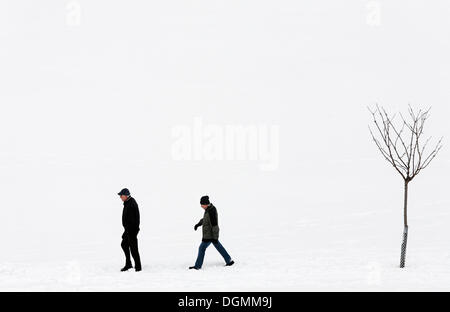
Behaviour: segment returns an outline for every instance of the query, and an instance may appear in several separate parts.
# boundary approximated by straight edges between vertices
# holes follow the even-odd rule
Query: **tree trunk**
[[[406,251],[408,234],[407,210],[408,202],[408,185],[409,181],[405,181],[404,190],[404,224],[403,241],[401,247],[401,251],[400,268],[404,268],[405,266]]]

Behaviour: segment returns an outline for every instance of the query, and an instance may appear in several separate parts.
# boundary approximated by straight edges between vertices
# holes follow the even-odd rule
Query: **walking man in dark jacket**
[[[135,263],[135,271],[138,272],[142,270],[142,269],[138,247],[138,243],[137,236],[140,229],[140,217],[138,205],[134,198],[130,197],[130,191],[126,188],[121,190],[118,194],[122,200],[124,205],[122,217],[122,223],[125,230],[122,236],[122,241],[121,246],[125,254],[126,260],[125,266],[120,270],[123,272],[128,270],[133,267],[131,261],[130,254],[130,250]]]
[[[210,202],[208,196],[203,196],[200,201],[201,207],[205,210],[203,218],[194,226],[195,232],[199,226],[203,226],[203,235],[202,242],[199,247],[198,256],[195,265],[188,269],[193,269],[198,270],[202,267],[206,250],[208,246],[212,243],[217,250],[222,256],[225,260],[226,266],[231,266],[235,263],[219,241],[219,235],[218,216],[216,207]]]

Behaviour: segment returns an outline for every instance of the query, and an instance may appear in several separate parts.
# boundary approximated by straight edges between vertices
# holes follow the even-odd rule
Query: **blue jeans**
[[[211,242],[202,242],[199,248],[197,260],[196,259],[195,267],[199,269],[202,267],[205,255],[206,250],[211,243]],[[218,240],[217,242],[213,242],[212,243],[217,250],[222,256],[227,264],[231,262],[231,258],[230,256],[225,249]]]

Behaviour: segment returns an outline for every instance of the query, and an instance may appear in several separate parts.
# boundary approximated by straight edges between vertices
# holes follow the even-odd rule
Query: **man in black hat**
[[[205,210],[203,218],[194,226],[195,232],[199,226],[202,226],[203,233],[202,242],[199,248],[198,255],[195,265],[188,268],[198,270],[202,267],[206,250],[208,246],[212,243],[217,250],[222,256],[225,260],[226,266],[231,266],[235,263],[219,241],[219,235],[218,216],[216,207],[210,202],[208,196],[203,196],[200,201],[201,207]]]
[[[123,272],[128,270],[133,267],[131,261],[130,255],[130,251],[135,263],[135,271],[138,272],[142,270],[142,269],[138,247],[138,243],[137,236],[139,231],[140,221],[140,217],[138,205],[134,198],[130,197],[130,192],[127,188],[123,188],[118,194],[122,200],[124,204],[123,212],[122,217],[122,223],[125,230],[122,236],[122,241],[121,246],[125,254],[126,260],[125,266],[120,270]]]

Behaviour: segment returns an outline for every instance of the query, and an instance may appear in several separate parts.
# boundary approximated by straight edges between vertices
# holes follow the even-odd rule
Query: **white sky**
[[[33,244],[51,246],[55,236],[67,242],[116,239],[120,233],[121,204],[115,194],[123,187],[129,187],[141,205],[143,223],[148,235],[162,234],[174,227],[183,236],[202,215],[197,203],[201,195],[209,194],[220,210],[222,227],[230,231],[250,231],[252,226],[302,220],[306,217],[331,218],[376,207],[397,210],[401,226],[401,180],[382,158],[371,141],[367,128],[370,118],[366,107],[378,103],[393,111],[405,109],[409,103],[416,107],[433,107],[427,134],[449,138],[450,88],[450,3],[446,1],[381,1],[381,25],[367,25],[367,1],[264,1],[131,1],[81,0],[81,25],[73,28],[66,24],[66,1],[3,0],[0,5],[0,188],[2,195],[0,214],[0,240],[23,251]],[[171,157],[171,128],[181,124],[192,125],[194,117],[202,117],[205,122],[218,125],[235,124],[246,125],[271,124],[280,126],[280,163],[278,171],[263,172],[253,162],[174,162]],[[446,177],[450,166],[450,152],[445,148],[432,165],[413,183],[411,212],[432,213],[420,209],[430,203],[448,205]]]

